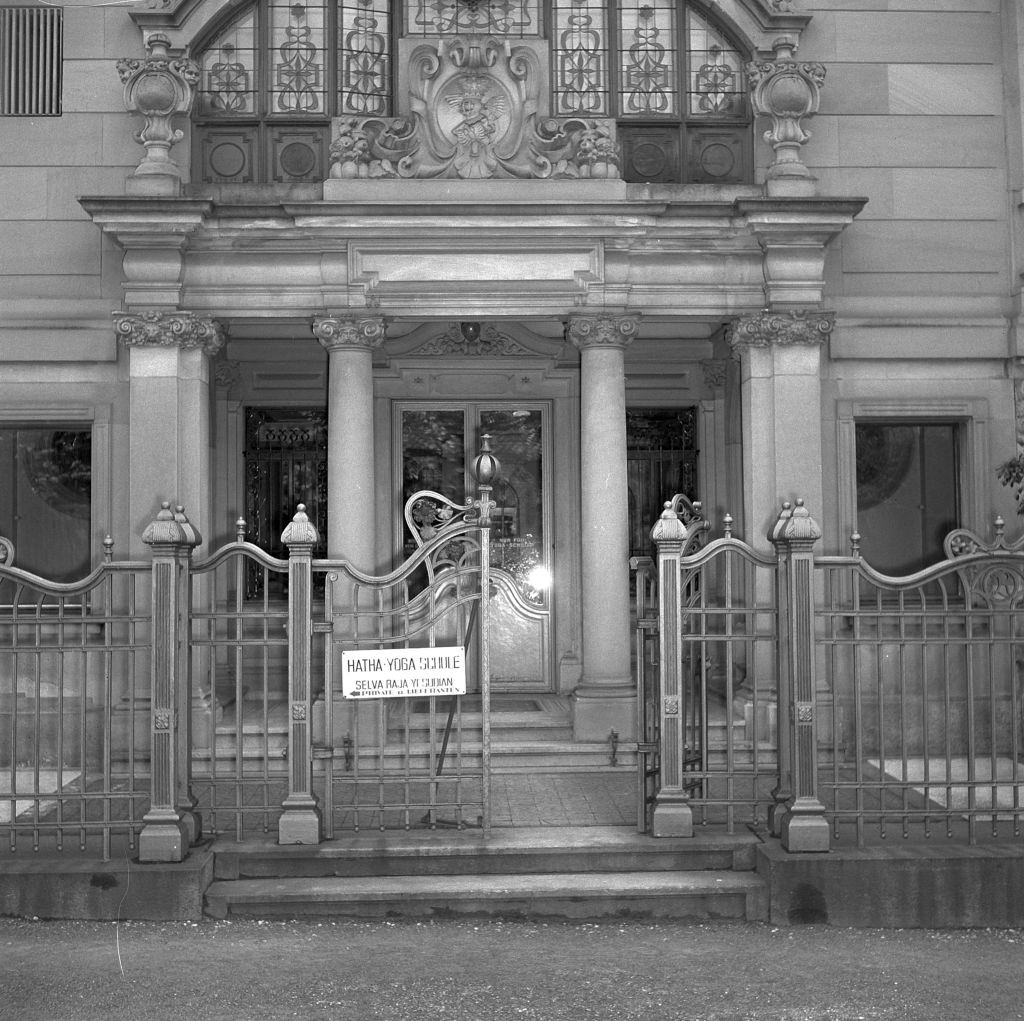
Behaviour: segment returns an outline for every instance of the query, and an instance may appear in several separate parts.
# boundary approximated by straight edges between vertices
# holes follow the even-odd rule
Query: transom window
[[[194,178],[203,182],[282,183],[324,180],[332,116],[385,117],[409,113],[401,95],[403,42],[471,35],[503,36],[526,41],[548,60],[550,89],[540,116],[615,118],[623,152],[622,174],[628,181],[730,183],[751,179],[751,117],[743,68],[746,53],[702,7],[677,0],[617,0],[606,4],[587,0],[454,0],[410,0],[401,7],[384,0],[312,0],[291,3],[258,0],[213,30],[198,52],[202,73],[195,117]]]

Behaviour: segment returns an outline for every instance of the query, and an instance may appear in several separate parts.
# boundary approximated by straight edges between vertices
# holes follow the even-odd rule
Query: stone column
[[[158,500],[163,494],[188,507],[202,530],[212,517],[210,447],[211,389],[210,359],[223,344],[223,332],[214,319],[183,311],[148,311],[140,313],[114,313],[115,331],[129,351],[129,472],[128,501],[134,557],[145,549],[138,537],[153,517]]]
[[[781,312],[762,312],[738,318],[729,329],[729,342],[740,363],[741,377],[744,517],[747,541],[764,552],[771,551],[767,538],[782,500],[803,497],[810,506],[823,507],[822,456],[821,369],[822,345],[833,329],[834,314],[816,310],[797,310]]]
[[[314,319],[313,332],[329,354],[328,411],[328,485],[327,552],[329,558],[345,558],[356,568],[371,573],[375,567],[375,526],[378,510],[375,501],[372,350],[383,342],[385,329],[384,318],[325,316]]]
[[[627,474],[624,351],[638,331],[638,316],[575,315],[568,320],[567,333],[581,354],[581,511],[583,650],[583,677],[575,692],[574,733],[577,740],[605,741],[614,730],[622,741],[636,739],[635,691],[630,662]]]

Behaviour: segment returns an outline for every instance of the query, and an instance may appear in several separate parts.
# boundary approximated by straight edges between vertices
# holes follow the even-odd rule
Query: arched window
[[[387,0],[308,0],[291,3],[257,0],[214,29],[197,52],[202,71],[195,116],[193,178],[203,182],[258,183],[314,182],[326,178],[331,116],[386,116],[408,112],[402,100],[402,59],[413,42],[478,34],[527,40],[545,54],[549,68],[548,115],[615,118],[623,151],[623,177],[632,182],[732,183],[751,179],[751,117],[743,69],[746,54],[702,6],[674,0],[422,0],[408,0],[401,8]]]

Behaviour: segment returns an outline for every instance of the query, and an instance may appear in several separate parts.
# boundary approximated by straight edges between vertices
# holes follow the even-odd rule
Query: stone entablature
[[[816,307],[824,300],[824,248],[854,219],[864,200],[823,198],[765,199],[741,188],[733,192],[678,188],[679,199],[651,198],[648,189],[615,182],[625,199],[588,201],[568,182],[521,182],[535,199],[457,201],[441,196],[442,182],[411,181],[404,185],[402,201],[270,202],[235,205],[184,198],[109,197],[81,200],[94,221],[124,249],[125,301],[127,309],[169,304],[216,316],[305,317],[330,312],[366,315],[380,307],[391,316],[457,319],[547,316],[612,307],[626,314],[728,316],[770,307]],[[482,192],[501,187],[500,182],[461,182]]]

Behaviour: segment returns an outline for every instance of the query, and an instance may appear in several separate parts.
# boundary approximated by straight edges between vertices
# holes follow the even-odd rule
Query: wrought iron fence
[[[42,852],[75,849],[110,857],[116,839],[134,850],[150,801],[150,670],[152,655],[150,563],[112,562],[112,540],[105,541],[103,564],[78,583],[53,583],[13,566],[14,550],[10,542],[1,539],[0,586],[0,833],[11,852],[26,848]]]
[[[762,555],[728,533],[693,552],[709,523],[677,497],[656,525],[658,669],[638,653],[641,706],[647,706],[648,760],[659,762],[649,828],[656,834],[685,833],[708,821],[765,825],[791,850],[824,850],[844,840],[860,846],[898,833],[901,838],[927,839],[940,835],[969,842],[1020,836],[1024,808],[1024,624],[1024,538],[1008,544],[999,520],[993,544],[960,528],[946,537],[946,560],[907,578],[886,577],[862,561],[857,546],[850,557],[815,557],[812,550],[822,533],[800,501],[784,507],[771,533],[774,555]],[[650,586],[642,581],[646,623],[638,620],[638,643],[648,645],[654,629]],[[642,580],[652,568],[637,563]]]
[[[954,530],[945,541],[946,560],[906,578],[885,577],[862,561],[856,548],[850,557],[820,557],[815,564],[822,583],[822,599],[816,610],[817,639],[824,680],[817,695],[818,719],[819,791],[831,822],[833,840],[863,843],[891,836],[923,840],[937,835],[970,841],[1020,835],[1024,809],[1024,767],[1021,762],[1024,720],[1024,623],[1024,539],[1007,545],[1000,520],[993,544],[965,530]]]

